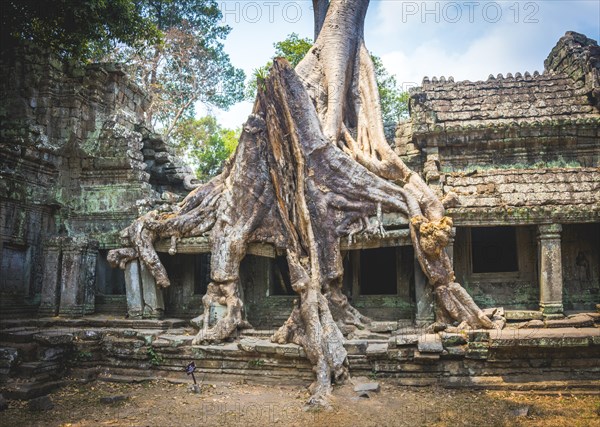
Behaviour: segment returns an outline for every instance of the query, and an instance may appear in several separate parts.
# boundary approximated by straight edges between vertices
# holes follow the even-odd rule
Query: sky
[[[381,58],[385,67],[405,89],[420,85],[424,76],[453,76],[455,80],[485,80],[490,74],[543,71],[543,61],[565,31],[576,31],[598,41],[600,37],[600,0],[569,1],[565,0],[521,1],[427,1],[371,0],[365,23],[365,41],[368,49]],[[244,70],[249,77],[253,70],[265,64],[274,54],[273,43],[285,39],[292,31],[303,37],[313,37],[313,19],[311,0],[255,1],[217,0],[223,15],[223,22],[233,28],[224,43],[233,65]],[[243,124],[251,110],[251,102],[240,102],[226,111],[210,110],[224,127],[237,128]],[[199,108],[200,115],[207,112]]]

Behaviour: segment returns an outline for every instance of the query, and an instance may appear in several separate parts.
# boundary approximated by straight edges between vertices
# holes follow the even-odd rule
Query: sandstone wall
[[[0,293],[30,298],[32,304],[41,291],[43,277],[44,243],[57,236],[82,238],[98,242],[100,250],[119,246],[118,232],[144,211],[169,199],[178,198],[172,192],[183,192],[183,178],[191,170],[174,161],[161,137],[148,130],[146,111],[149,105],[149,98],[116,64],[94,64],[82,67],[52,57],[39,48],[27,45],[12,58],[2,57],[0,67],[3,77],[0,83],[0,91],[3,101],[0,111],[2,126],[0,137],[0,250],[2,261]]]

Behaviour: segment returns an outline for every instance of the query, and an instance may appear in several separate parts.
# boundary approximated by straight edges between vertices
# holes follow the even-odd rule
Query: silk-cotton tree
[[[205,317],[212,303],[227,306],[226,315],[210,328],[207,318],[194,343],[227,339],[237,328],[245,327],[239,290],[239,267],[250,242],[270,243],[286,254],[293,289],[299,296],[289,318],[271,339],[278,343],[295,343],[303,347],[314,368],[316,379],[311,388],[310,404],[326,404],[334,382],[348,378],[348,363],[339,324],[361,325],[370,321],[350,305],[342,290],[343,272],[340,241],[358,234],[384,234],[380,219],[383,212],[395,212],[407,215],[415,254],[436,298],[437,322],[475,328],[493,328],[494,324],[477,306],[455,279],[453,268],[445,250],[451,236],[452,220],[444,214],[443,204],[419,176],[405,165],[386,142],[373,64],[363,39],[363,30],[369,0],[314,0],[316,41],[306,56],[293,70],[284,59],[275,59],[268,76],[258,82],[258,91],[252,113],[244,126],[237,150],[220,175],[193,191],[169,213],[148,212],[124,231],[132,247],[110,251],[111,264],[123,266],[135,259],[140,259],[152,273],[159,287],[169,287],[169,278],[153,247],[157,239],[171,239],[171,253],[175,254],[178,238],[209,234],[212,247],[211,282],[203,299]]]

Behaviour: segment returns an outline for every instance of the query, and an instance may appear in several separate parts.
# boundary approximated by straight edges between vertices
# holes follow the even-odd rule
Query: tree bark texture
[[[343,272],[340,241],[359,233],[381,236],[385,233],[380,220],[383,212],[401,213],[410,218],[411,237],[416,256],[436,295],[438,321],[476,328],[495,327],[455,280],[453,268],[444,249],[450,239],[452,220],[445,216],[442,204],[418,175],[406,167],[385,140],[373,65],[363,40],[364,20],[368,5],[367,0],[331,0],[324,8],[315,9],[315,22],[323,20],[316,43],[294,71],[284,59],[275,60],[269,76],[258,84],[258,92],[252,114],[244,126],[238,147],[221,174],[208,183],[192,191],[181,204],[173,207],[171,212],[151,212],[140,218],[123,232],[132,247],[110,251],[110,264],[122,266],[138,257],[154,275],[158,286],[169,287],[169,279],[152,245],[158,238],[171,238],[171,254],[176,253],[177,239],[210,233],[212,247],[211,282],[203,299],[205,322],[194,343],[225,340],[238,328],[247,326],[242,317],[243,303],[239,295],[239,267],[250,242],[269,242],[286,255],[293,289],[298,296],[290,317],[271,339],[275,342],[301,344],[314,367],[316,377],[310,403],[325,405],[333,383],[349,376],[340,325],[360,325],[370,321],[351,306],[342,291]],[[212,303],[227,306],[226,315],[210,328],[207,317]],[[317,17],[325,9],[327,15]]]

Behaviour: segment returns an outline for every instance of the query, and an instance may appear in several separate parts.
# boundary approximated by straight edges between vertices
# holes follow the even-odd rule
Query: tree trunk
[[[211,233],[211,283],[203,300],[206,320],[194,343],[224,340],[238,328],[247,326],[242,317],[242,302],[239,296],[239,266],[249,242],[271,243],[286,254],[292,286],[299,297],[289,318],[271,339],[275,342],[292,342],[302,346],[314,367],[316,377],[310,403],[326,405],[332,382],[349,376],[340,324],[357,325],[370,322],[350,305],[341,290],[343,271],[339,240],[360,233],[381,235],[384,231],[379,221],[370,222],[369,217],[380,219],[382,212],[398,212],[410,217],[411,236],[416,256],[436,295],[438,322],[461,322],[464,326],[489,328],[494,326],[460,285],[454,282],[454,271],[444,248],[448,244],[452,227],[452,220],[444,215],[444,207],[419,176],[408,169],[385,141],[373,65],[363,40],[363,28],[368,0],[332,0],[315,44],[294,72],[283,58],[275,60],[268,78],[258,82],[258,92],[252,115],[245,124],[238,148],[221,175],[194,191],[170,213],[151,212],[140,218],[125,231],[133,248],[110,251],[109,262],[122,267],[136,256],[146,264],[161,286],[169,286],[169,280],[153,248],[154,241],[159,238],[172,238],[171,254],[175,254],[177,238]],[[207,317],[212,303],[227,306],[227,315],[210,328]]]

